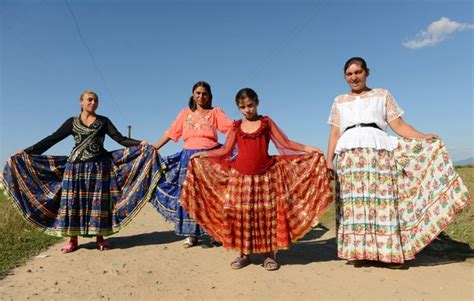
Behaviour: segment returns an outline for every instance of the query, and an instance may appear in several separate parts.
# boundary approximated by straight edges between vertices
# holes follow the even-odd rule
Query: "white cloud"
[[[474,29],[474,24],[460,23],[453,21],[446,17],[442,17],[442,18],[434,22],[429,25],[426,31],[423,31],[417,34],[416,38],[402,43],[402,45],[408,48],[415,49],[422,48],[428,46],[432,46],[444,40],[446,37],[454,32],[459,31],[465,30]]]

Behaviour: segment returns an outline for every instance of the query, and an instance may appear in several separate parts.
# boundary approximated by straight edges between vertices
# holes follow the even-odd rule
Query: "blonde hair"
[[[90,90],[86,90],[82,92],[80,96],[80,101],[82,100],[85,95],[90,94],[94,96],[95,97],[97,102],[99,101],[99,97],[98,96],[94,91]],[[83,110],[81,106],[81,108],[81,113]]]
[[[80,100],[82,100],[84,96],[84,95],[89,94],[90,94],[94,95],[97,101],[99,101],[99,97],[98,96],[94,91],[90,90],[86,90],[82,92],[80,96]]]

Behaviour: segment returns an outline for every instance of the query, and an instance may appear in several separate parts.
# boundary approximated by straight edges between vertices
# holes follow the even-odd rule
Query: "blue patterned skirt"
[[[178,236],[199,236],[207,233],[190,217],[188,213],[181,205],[179,201],[182,185],[185,179],[190,156],[199,152],[212,150],[221,147],[219,146],[209,149],[204,149],[190,150],[184,149],[181,151],[172,155],[163,158],[163,162],[166,167],[163,177],[160,179],[153,198],[152,197],[151,202],[162,216],[167,220],[175,223],[175,231]]]
[[[58,236],[85,236],[110,235],[117,232],[131,220],[151,197],[161,175],[162,171],[160,158],[156,150],[152,147],[137,146],[111,152],[109,156],[100,160],[80,163],[67,163],[67,157],[59,156],[29,155],[24,153],[13,156],[8,160],[3,172],[2,182],[8,195],[26,219],[48,234]]]

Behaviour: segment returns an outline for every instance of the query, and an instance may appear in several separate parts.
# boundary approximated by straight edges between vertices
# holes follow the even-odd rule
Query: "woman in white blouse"
[[[345,78],[350,88],[350,92],[336,97],[328,121],[331,127],[328,145],[328,170],[336,170],[337,234],[338,256],[352,263],[362,260],[370,260],[386,262],[389,267],[400,267],[405,260],[414,259],[414,255],[431,242],[452,221],[454,213],[469,203],[470,197],[461,179],[454,169],[441,140],[435,134],[423,134],[405,122],[401,117],[404,113],[388,91],[384,89],[371,89],[365,84],[370,72],[364,59],[355,57],[348,60],[344,67]],[[386,132],[389,127],[402,138],[390,137]],[[336,169],[333,162],[337,155]]]

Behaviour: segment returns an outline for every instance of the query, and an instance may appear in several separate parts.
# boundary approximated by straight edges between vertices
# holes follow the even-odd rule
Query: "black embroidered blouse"
[[[104,147],[105,134],[109,135],[113,140],[122,145],[127,147],[140,144],[140,141],[128,138],[122,135],[108,118],[104,116],[97,115],[96,120],[88,127],[81,121],[80,116],[72,117],[65,121],[63,125],[51,135],[43,139],[37,143],[24,150],[29,154],[41,154],[60,141],[72,134],[75,141],[75,145],[68,158],[68,162],[72,163],[92,161],[105,156],[108,152]]]

